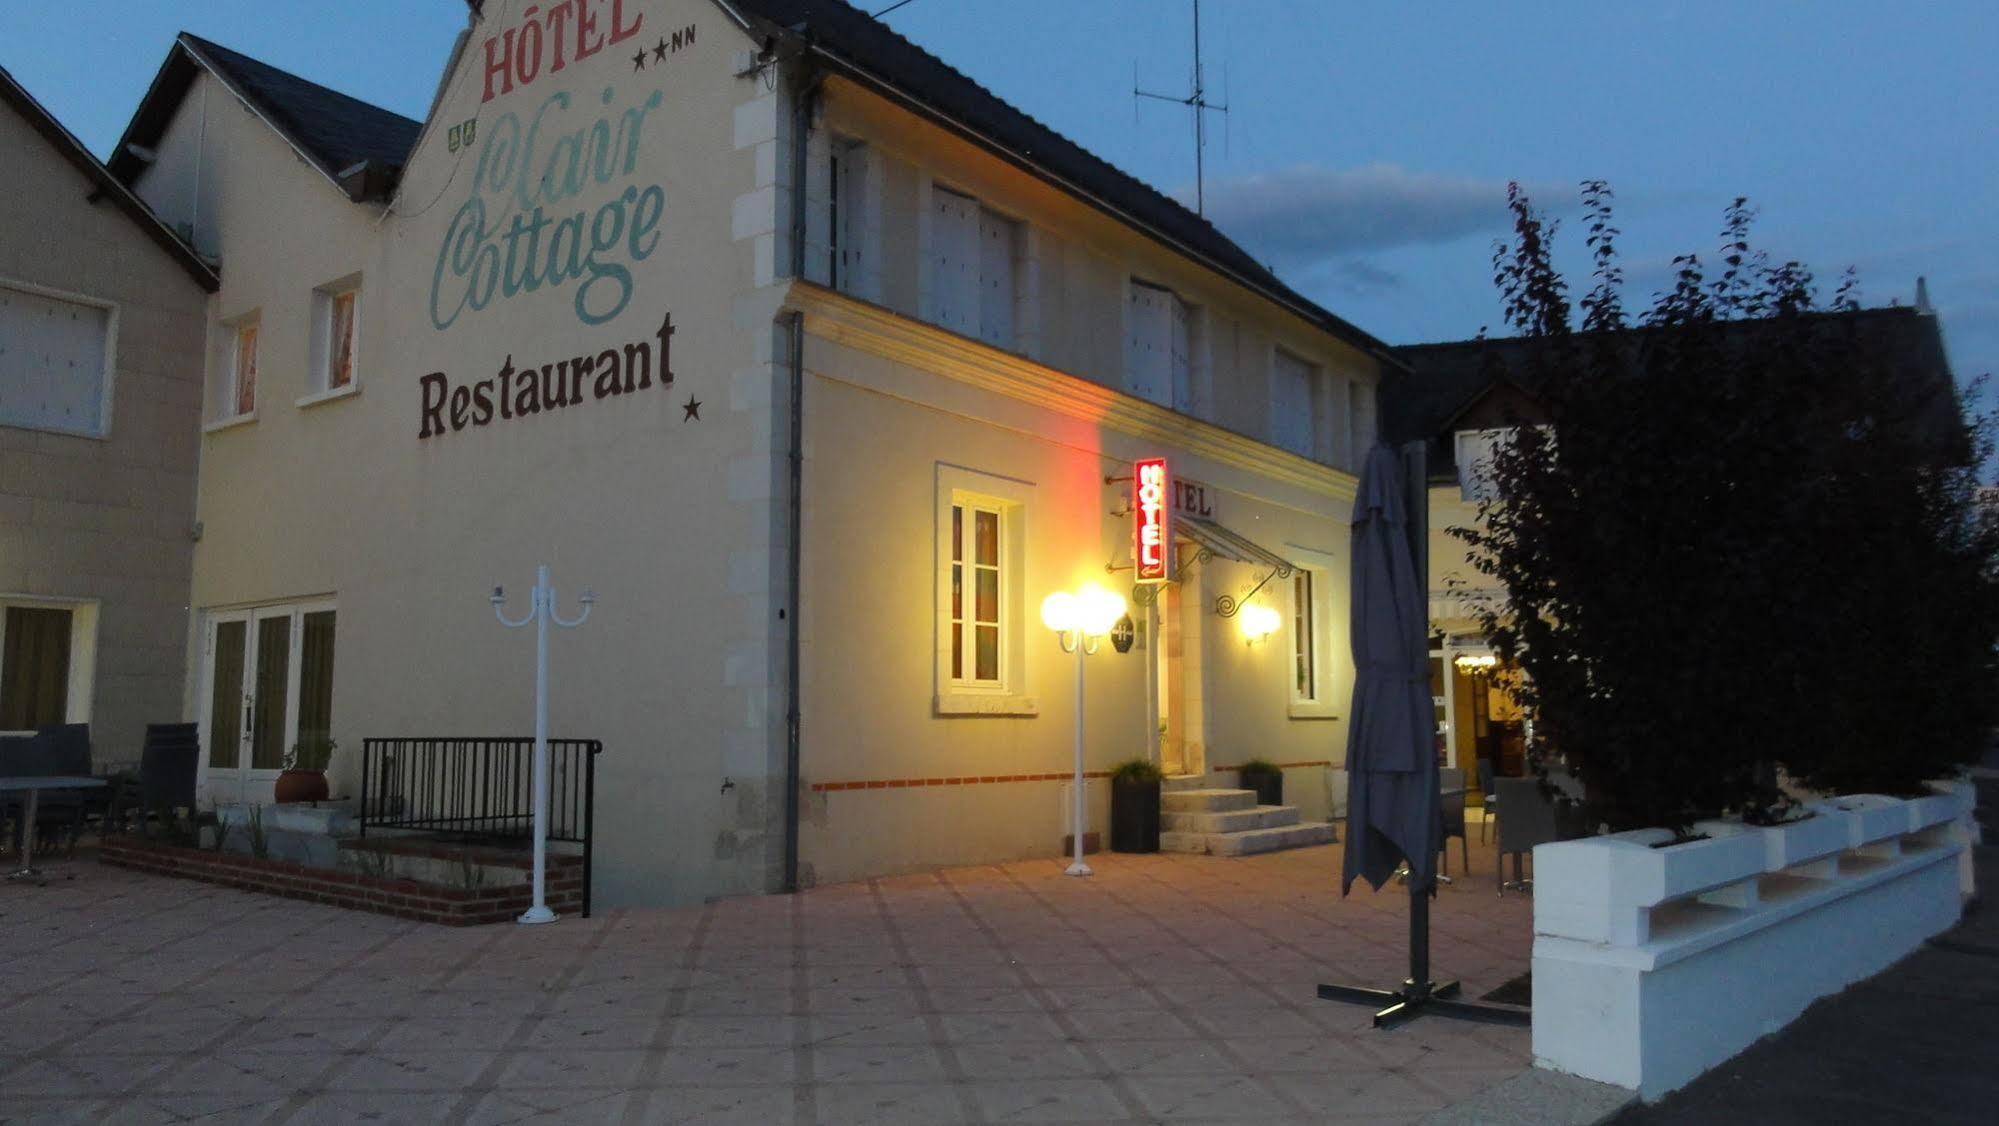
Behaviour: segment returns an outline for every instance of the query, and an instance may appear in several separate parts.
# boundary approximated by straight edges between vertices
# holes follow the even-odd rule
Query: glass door
[[[292,747],[304,736],[313,739],[330,739],[335,610],[328,604],[293,604],[211,614],[206,661],[203,792],[209,803],[245,801],[267,803]]]
[[[250,698],[245,674],[248,667],[249,617],[247,613],[212,614],[209,622],[204,673],[206,714],[200,729],[204,744],[202,793],[206,804],[243,800],[241,772],[246,753],[243,744],[248,725]]]

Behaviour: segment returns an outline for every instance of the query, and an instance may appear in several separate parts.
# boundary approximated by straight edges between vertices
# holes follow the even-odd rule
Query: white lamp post
[[[1088,876],[1094,874],[1084,860],[1084,840],[1086,824],[1085,795],[1085,774],[1084,657],[1099,650],[1102,638],[1125,612],[1125,599],[1091,582],[1074,593],[1059,591],[1049,594],[1041,606],[1042,623],[1055,632],[1062,651],[1076,654],[1076,706],[1075,715],[1072,828],[1073,861],[1066,871],[1069,876]]]
[[[503,589],[496,585],[490,599],[497,619],[507,628],[520,628],[533,623],[536,627],[536,683],[535,728],[532,767],[532,907],[517,920],[524,925],[552,922],[557,917],[545,904],[546,851],[550,769],[547,742],[547,686],[548,678],[547,635],[549,622],[564,628],[574,628],[586,622],[594,602],[594,594],[586,590],[579,601],[583,611],[573,620],[565,620],[555,612],[555,592],[549,582],[547,565],[538,567],[529,613],[517,621],[508,619],[503,612],[505,601]]]

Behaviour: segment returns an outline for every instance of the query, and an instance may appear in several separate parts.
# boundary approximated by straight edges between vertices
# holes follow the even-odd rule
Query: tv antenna
[[[1184,96],[1168,95],[1144,90],[1138,86],[1134,62],[1134,99],[1147,98],[1188,106],[1193,112],[1196,163],[1197,214],[1204,212],[1204,174],[1205,116],[1206,112],[1220,112],[1226,118],[1229,107],[1225,104],[1211,103],[1206,97],[1201,49],[1200,26],[1200,0],[1193,0],[1193,35],[1194,55],[1191,92]],[[1223,80],[1226,88],[1226,69]]]

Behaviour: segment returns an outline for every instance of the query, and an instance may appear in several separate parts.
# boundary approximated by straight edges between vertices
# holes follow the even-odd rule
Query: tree
[[[1907,792],[1977,754],[1998,713],[1991,689],[1999,630],[1999,519],[1976,503],[1975,476],[1991,449],[1951,404],[1943,424],[1894,392],[1893,356],[1878,355],[1854,334],[1855,288],[1850,274],[1827,307],[1818,305],[1813,274],[1795,261],[1775,264],[1751,246],[1752,210],[1739,198],[1726,210],[1717,272],[1690,253],[1674,260],[1674,283],[1636,320],[1625,311],[1611,189],[1595,181],[1583,184],[1584,221],[1595,270],[1575,326],[1567,281],[1552,263],[1555,227],[1513,186],[1514,239],[1495,248],[1493,266],[1507,321],[1526,339],[1547,426],[1522,428],[1493,458],[1494,498],[1481,505],[1479,527],[1455,530],[1505,595],[1482,622],[1497,648],[1528,673],[1522,695],[1541,745],[1559,752],[1589,793],[1590,816],[1619,828],[1686,825],[1729,809],[1759,817],[1779,801],[1775,766],[1816,784]]]

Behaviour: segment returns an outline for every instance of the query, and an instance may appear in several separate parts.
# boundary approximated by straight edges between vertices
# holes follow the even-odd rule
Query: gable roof
[[[1206,265],[1335,337],[1392,367],[1401,366],[1387,344],[1299,294],[1208,221],[1002,100],[973,80],[843,0],[715,0],[741,23],[773,36],[800,39],[821,65],[889,97],[1144,234]],[[319,85],[183,31],[109,161],[110,172],[126,185],[134,183],[147,164],[139,150],[155,147],[199,70],[208,69],[259,112],[291,145],[356,200],[388,198],[423,128],[421,123]]]
[[[1537,357],[1547,338],[1509,337],[1402,346],[1394,350],[1410,373],[1386,384],[1379,397],[1383,438],[1396,443],[1426,439],[1447,452],[1453,426],[1466,411],[1500,387],[1511,385],[1531,399],[1539,394],[1543,379]],[[1809,314],[1817,322],[1846,325],[1878,355],[1900,385],[1883,390],[1905,395],[1921,406],[1920,425],[1948,435],[1958,423],[1959,404],[1937,316],[1914,307],[1891,306],[1850,311]],[[1725,329],[1735,339],[1745,339],[1775,323],[1767,318],[1730,322]],[[1646,329],[1626,330],[1634,340]]]
[[[206,292],[216,292],[220,281],[214,269],[204,261],[120,181],[4,68],[0,68],[0,100],[18,112],[53,148],[94,185],[87,200],[109,199],[137,225],[141,232],[176,261]]]
[[[1105,161],[1020,110],[869,15],[840,0],[716,0],[770,34],[800,37],[821,64],[896,100],[1019,167],[1074,194],[1101,211],[1203,263],[1295,313],[1322,330],[1392,366],[1400,366],[1385,343],[1297,293],[1203,217]]]
[[[244,101],[324,175],[357,201],[386,198],[420,134],[422,123],[307,80],[190,33],[182,32],[107,163],[111,173],[128,186],[137,180],[148,164],[139,150],[156,147],[198,73],[207,70]]]

